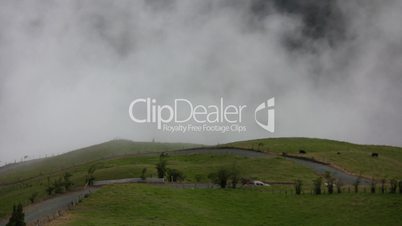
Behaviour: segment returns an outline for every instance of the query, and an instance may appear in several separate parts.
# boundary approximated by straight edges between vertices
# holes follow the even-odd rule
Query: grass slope
[[[395,178],[402,179],[402,148],[389,146],[367,145],[361,145],[338,141],[324,139],[302,138],[270,138],[266,139],[260,139],[256,140],[242,141],[226,144],[227,146],[245,148],[250,148],[267,152],[275,152],[279,154],[283,152],[290,154],[298,154],[300,150],[304,150],[308,153],[303,156],[312,157],[316,159],[336,165],[356,174],[360,174],[368,177],[383,178]],[[374,159],[370,154],[374,152],[379,153],[379,157]]]
[[[58,219],[51,225],[67,225],[71,226],[90,225],[176,225],[214,225],[218,226],[229,225],[245,226],[258,225],[387,225],[402,225],[402,196],[387,194],[339,194],[315,196],[311,195],[301,195],[301,196],[270,193],[265,189],[179,189],[137,184],[119,185],[104,187],[93,194],[75,209],[69,213],[67,217]]]
[[[73,174],[72,180],[75,188],[79,187],[84,185],[85,177],[88,169],[91,165],[96,164],[101,168],[109,167],[103,163],[118,158],[123,158],[141,153],[159,152],[187,148],[197,146],[193,144],[171,143],[156,143],[136,142],[125,140],[114,140],[111,141],[70,152],[57,156],[33,161],[21,164],[14,165],[8,168],[0,170],[0,218],[5,216],[11,212],[12,204],[21,202],[25,205],[29,203],[29,198],[34,192],[38,192],[38,199],[42,199],[47,197],[45,190],[47,186],[47,178],[49,177],[51,181],[60,177],[67,171]],[[117,167],[113,170],[109,170],[109,172],[105,172],[105,175],[127,175],[129,171],[120,174],[121,168]],[[102,170],[96,176],[107,178],[107,176],[103,176]]]
[[[97,180],[108,179],[114,179],[130,177],[139,177],[143,168],[147,168],[147,177],[156,177],[155,165],[158,160],[158,155],[141,155],[141,153],[159,152],[192,147],[196,145],[188,144],[148,143],[135,142],[124,140],[114,140],[57,156],[25,163],[26,164],[15,165],[7,169],[0,169],[0,184],[12,183],[6,186],[0,186],[0,218],[10,213],[12,204],[20,202],[27,204],[30,195],[35,192],[39,193],[38,199],[48,198],[45,192],[48,176],[51,181],[61,176],[67,171],[73,174],[72,180],[75,188],[83,186],[88,168],[93,165],[97,165],[95,176]],[[297,154],[300,149],[307,151],[307,156],[333,163],[357,174],[361,173],[370,176],[402,179],[402,149],[394,147],[350,144],[350,143],[319,139],[297,138],[277,138],[236,142],[227,145],[232,147],[251,148],[263,151],[280,153],[285,152]],[[296,179],[302,179],[307,187],[311,185],[311,180],[317,176],[311,170],[279,157],[251,158],[229,155],[195,154],[196,155],[173,156],[169,157],[168,167],[178,169],[184,172],[187,181],[194,182],[197,175],[201,175],[202,181],[206,182],[208,174],[215,171],[220,167],[236,164],[244,176],[266,181],[292,181]],[[380,154],[379,158],[370,157],[371,152],[376,152]]]
[[[201,145],[178,143],[162,143],[140,142],[135,142],[127,140],[114,140],[80,149],[56,156],[33,161],[10,167],[10,170],[4,169],[0,171],[0,184],[10,183],[55,172],[60,171],[64,171],[70,168],[73,168],[89,162],[95,162],[122,156],[133,155],[141,153],[158,152],[188,148]]]
[[[317,176],[309,169],[287,160],[280,157],[272,158],[252,158],[230,155],[193,154],[195,155],[181,155],[168,157],[168,167],[178,169],[185,173],[187,182],[195,182],[197,175],[200,175],[201,182],[208,182],[207,175],[224,166],[230,167],[234,165],[240,170],[243,176],[266,181],[280,181],[287,182],[296,179],[301,179],[307,184],[311,183],[311,180]],[[140,177],[143,168],[147,168],[147,177],[156,177],[157,174],[155,166],[159,159],[158,155],[153,156],[128,156],[100,161],[96,164],[97,168],[94,175],[96,180],[115,179],[133,177]],[[2,201],[0,205],[0,216],[5,214],[10,211],[12,204],[18,201],[27,204],[29,196],[34,192],[39,192],[40,197],[46,197],[45,191],[47,184],[47,178],[39,178],[26,183],[0,188],[0,198]],[[76,188],[84,185],[86,173],[92,163],[87,163],[69,170],[73,175],[72,180]],[[51,178],[53,180],[62,175],[62,173]]]

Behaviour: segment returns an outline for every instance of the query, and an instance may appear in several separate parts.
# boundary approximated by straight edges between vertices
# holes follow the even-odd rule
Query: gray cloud
[[[398,22],[402,20],[402,2],[396,0],[387,2],[367,1],[298,1],[112,1],[4,1],[0,1],[0,161],[11,161],[27,154],[35,156],[60,152],[118,137],[141,140],[179,141],[205,143],[221,143],[234,140],[276,136],[302,136],[332,138],[362,143],[401,145],[402,123],[401,108],[402,90],[402,29]],[[175,98],[187,98],[196,103],[216,104],[222,96],[228,103],[245,104],[252,107],[272,96],[276,97],[277,131],[273,136],[260,128],[251,119],[247,121],[248,130],[247,134],[166,134],[151,126],[131,123],[127,113],[128,105],[134,98],[153,96],[163,103],[169,103]]]

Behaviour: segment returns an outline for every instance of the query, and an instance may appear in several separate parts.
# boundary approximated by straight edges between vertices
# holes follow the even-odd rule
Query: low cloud
[[[36,157],[46,154],[57,153],[119,137],[137,140],[177,141],[214,144],[243,139],[278,136],[296,136],[329,138],[361,143],[401,145],[402,123],[402,62],[402,1],[302,1],[248,1],[172,1],[155,1],[1,1],[0,9],[0,161],[11,161],[25,155]],[[276,99],[276,133],[271,134],[257,126],[252,119],[247,121],[248,132],[244,134],[189,133],[172,135],[157,130],[153,126],[134,124],[127,114],[129,102],[140,97],[154,97],[162,103],[170,103],[175,98],[187,98],[196,103],[217,104],[221,96],[229,103],[256,106],[273,95]]]

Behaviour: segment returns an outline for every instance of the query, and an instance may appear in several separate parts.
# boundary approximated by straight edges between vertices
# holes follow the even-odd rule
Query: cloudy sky
[[[117,1],[99,0],[45,1],[0,0],[0,161],[0,165],[26,155],[34,157],[62,152],[116,138],[124,138],[141,141],[175,141],[213,144],[253,138],[291,136],[315,137],[344,140],[359,143],[384,144],[402,146],[402,18],[402,0],[380,1],[368,0],[334,1],[310,0],[306,1],[252,0],[159,0]],[[246,122],[247,133],[199,133],[171,134],[157,130],[154,125],[134,124],[128,116],[128,107],[131,101],[141,97],[154,97],[161,103],[170,104],[176,98],[186,98],[197,104],[218,104],[221,96],[230,104],[244,104],[252,108],[270,97],[276,97],[276,132],[272,134],[258,127],[251,116]]]

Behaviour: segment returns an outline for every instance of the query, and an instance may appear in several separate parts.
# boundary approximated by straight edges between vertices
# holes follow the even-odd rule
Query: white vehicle
[[[268,184],[263,183],[265,182],[255,180],[254,182],[253,180],[253,185],[258,186],[271,186]]]

